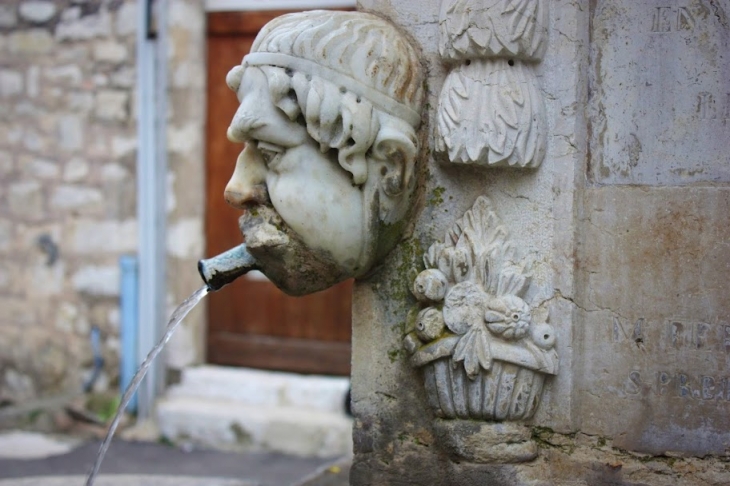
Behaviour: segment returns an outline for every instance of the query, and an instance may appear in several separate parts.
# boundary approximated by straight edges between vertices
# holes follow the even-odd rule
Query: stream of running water
[[[143,361],[123,395],[120,404],[97,454],[95,462],[86,482],[86,486],[92,486],[99,471],[102,462],[125,410],[154,360],[169,340],[180,323],[186,316],[210,291],[207,285],[202,287],[181,303],[173,313],[168,322],[164,335]]]

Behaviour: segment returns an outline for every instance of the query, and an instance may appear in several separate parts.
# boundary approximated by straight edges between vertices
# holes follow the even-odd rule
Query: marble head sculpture
[[[415,184],[415,165],[419,147],[417,132],[421,118],[423,76],[417,53],[404,36],[389,23],[373,15],[359,12],[311,11],[280,16],[267,24],[256,37],[251,52],[227,75],[227,84],[238,96],[240,104],[227,132],[230,141],[245,143],[224,194],[228,203],[245,211],[239,222],[248,250],[257,265],[280,289],[294,296],[322,290],[349,277],[363,277],[395,246],[408,221]]]

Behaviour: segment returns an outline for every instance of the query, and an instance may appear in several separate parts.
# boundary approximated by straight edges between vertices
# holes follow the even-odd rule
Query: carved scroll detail
[[[437,152],[447,153],[450,162],[489,166],[538,167],[546,151],[546,120],[544,104],[534,71],[534,62],[540,61],[547,47],[547,0],[442,0],[440,19],[440,54],[445,62],[460,61],[447,76],[439,101],[434,146]]]
[[[545,378],[558,373],[558,357],[555,348],[555,332],[550,324],[533,322],[531,306],[522,298],[530,282],[529,264],[521,257],[487,197],[480,197],[468,211],[448,231],[443,241],[432,244],[424,257],[425,268],[415,279],[412,291],[420,303],[419,309],[411,313],[404,344],[411,355],[411,365],[423,369],[429,404],[438,418],[503,422],[521,421],[531,418],[539,406]],[[524,439],[524,447],[516,447],[514,457],[502,458],[506,462],[534,457],[529,439]],[[474,451],[462,450],[460,455],[479,461],[489,461],[491,456],[487,447],[474,457]],[[483,429],[481,433],[489,433],[498,439],[501,428],[490,431]],[[441,428],[455,429],[442,423]]]

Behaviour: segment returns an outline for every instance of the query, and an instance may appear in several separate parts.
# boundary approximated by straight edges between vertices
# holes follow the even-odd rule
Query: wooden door
[[[326,291],[300,298],[286,296],[268,281],[247,275],[209,296],[207,348],[208,361],[217,364],[311,373],[348,375],[350,370],[351,305],[352,282],[346,282]],[[209,258],[242,243],[237,221],[241,212],[227,205],[223,197],[224,188],[233,171],[236,159],[243,147],[227,140],[226,130],[238,106],[235,94],[225,85],[226,73],[248,53],[256,34],[265,23],[284,12],[228,12],[208,14],[207,55],[208,59],[206,153],[206,253]]]

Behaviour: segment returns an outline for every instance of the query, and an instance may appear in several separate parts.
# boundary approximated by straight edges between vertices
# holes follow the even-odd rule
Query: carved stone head
[[[407,223],[415,184],[415,165],[419,148],[417,132],[421,119],[423,76],[418,56],[408,40],[389,23],[375,16],[358,12],[311,11],[286,15],[272,20],[258,35],[249,54],[227,75],[227,83],[241,102],[228,130],[229,140],[246,143],[224,193],[228,203],[245,211],[239,222],[249,252],[257,259],[259,268],[280,288],[291,295],[301,295],[321,290],[347,278],[364,276],[395,246]]]

